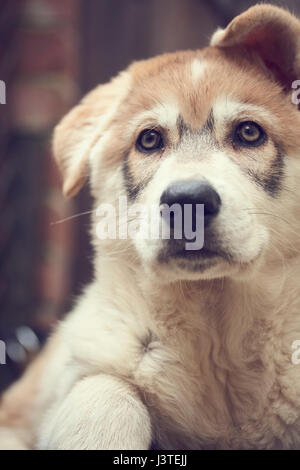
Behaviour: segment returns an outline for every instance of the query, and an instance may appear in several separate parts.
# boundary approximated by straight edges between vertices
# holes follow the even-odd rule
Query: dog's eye
[[[138,138],[137,143],[137,147],[139,151],[144,152],[152,152],[156,150],[161,149],[163,146],[163,140],[162,136],[158,131],[151,129],[147,129],[143,131],[142,131]]]
[[[263,144],[266,138],[266,135],[262,128],[256,123],[251,121],[247,121],[239,124],[235,130],[234,138],[235,142],[241,145],[253,146],[257,146]]]

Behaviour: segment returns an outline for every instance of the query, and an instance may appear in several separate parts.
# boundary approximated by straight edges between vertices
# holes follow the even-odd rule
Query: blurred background
[[[89,216],[85,215],[65,221],[69,216],[89,210],[91,202],[86,187],[74,200],[66,201],[61,194],[61,180],[51,155],[51,136],[54,125],[85,93],[97,84],[106,81],[132,61],[179,49],[197,48],[207,45],[210,37],[217,26],[224,26],[237,14],[257,2],[245,0],[73,0],[0,0],[0,79],[6,83],[6,104],[0,104],[0,339],[6,343],[6,365],[0,365],[0,391],[19,376],[30,359],[37,353],[53,326],[71,306],[78,294],[91,277],[91,249],[88,238]],[[285,7],[296,13],[300,12],[300,0],[270,2]]]

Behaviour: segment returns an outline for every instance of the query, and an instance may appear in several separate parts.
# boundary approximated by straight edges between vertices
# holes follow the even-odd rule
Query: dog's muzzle
[[[165,260],[170,257],[174,258],[181,257],[195,259],[196,257],[207,258],[219,255],[217,248],[214,241],[214,232],[212,223],[217,217],[220,211],[222,203],[219,194],[207,180],[202,179],[200,180],[185,180],[175,182],[168,186],[161,196],[160,203],[161,216],[169,231],[170,237],[165,243],[164,253],[162,257]]]

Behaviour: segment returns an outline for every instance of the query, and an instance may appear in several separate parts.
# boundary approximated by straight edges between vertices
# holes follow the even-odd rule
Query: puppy
[[[300,367],[293,358],[295,342],[300,340],[300,114],[292,94],[294,81],[300,77],[300,22],[288,12],[274,6],[258,5],[235,18],[225,30],[219,30],[213,35],[210,47],[202,50],[173,53],[134,63],[109,83],[97,87],[57,125],[54,136],[54,153],[64,178],[63,190],[66,197],[74,196],[88,179],[94,202],[92,233],[94,248],[94,280],[79,299],[74,309],[58,327],[40,356],[20,381],[3,396],[0,412],[0,440],[2,448],[79,449],[290,449],[300,447]],[[101,237],[99,207],[113,207],[120,227],[124,218],[119,200],[126,200],[128,212],[136,204],[156,208],[160,227],[175,228],[161,216],[163,205],[191,206],[193,216],[198,203],[203,209],[204,243],[201,249],[187,250],[187,237]],[[144,222],[138,211],[131,211],[129,219],[142,232]]]

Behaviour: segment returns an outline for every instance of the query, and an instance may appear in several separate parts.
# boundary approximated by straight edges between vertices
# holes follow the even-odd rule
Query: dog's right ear
[[[66,197],[71,197],[77,194],[86,181],[89,171],[89,156],[92,149],[96,142],[103,136],[109,125],[119,105],[128,92],[129,86],[129,76],[128,72],[123,72],[109,83],[99,86],[84,97],[84,99],[67,114],[56,127],[54,131],[53,144],[53,152],[63,177],[63,192]]]
[[[233,19],[229,25],[223,30],[218,29],[211,38],[211,45],[216,47],[228,49],[235,47],[242,47],[253,54],[252,59],[258,58],[261,64],[281,85],[285,91],[290,91],[292,82],[300,76],[300,22],[297,18],[287,11],[273,5],[263,4],[259,4],[250,8]],[[239,52],[244,54],[244,49]]]

